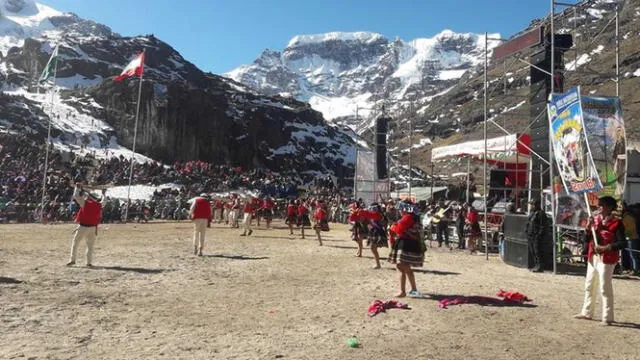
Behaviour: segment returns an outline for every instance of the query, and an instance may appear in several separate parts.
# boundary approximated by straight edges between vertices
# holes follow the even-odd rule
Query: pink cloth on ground
[[[398,308],[399,309],[410,309],[409,305],[395,300],[389,300],[384,302],[376,299],[369,307],[368,312],[368,317],[373,317],[379,313],[384,312],[388,309]]]

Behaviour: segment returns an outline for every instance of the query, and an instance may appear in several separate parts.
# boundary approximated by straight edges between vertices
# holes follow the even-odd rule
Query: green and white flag
[[[51,77],[53,76],[54,70],[56,66],[58,54],[58,45],[56,45],[49,60],[46,65],[38,81],[40,83],[42,83],[46,81]]]

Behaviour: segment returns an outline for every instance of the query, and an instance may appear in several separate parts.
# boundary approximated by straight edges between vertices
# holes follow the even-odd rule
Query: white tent
[[[531,138],[527,135],[522,135],[513,134],[509,135],[487,139],[487,159],[496,162],[527,164],[529,163],[530,156]],[[477,140],[434,148],[432,151],[432,162],[438,161],[453,160],[465,157],[469,157],[480,160],[484,159],[485,149],[485,140]]]

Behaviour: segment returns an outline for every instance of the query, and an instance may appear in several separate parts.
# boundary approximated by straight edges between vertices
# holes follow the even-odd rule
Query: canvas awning
[[[491,160],[492,163],[521,164],[528,164],[530,157],[531,139],[529,135],[523,134],[512,134],[510,135],[487,139],[487,160]],[[485,140],[477,140],[434,148],[432,151],[432,162],[452,160],[457,160],[461,158],[468,157],[478,160],[483,160],[485,153]]]

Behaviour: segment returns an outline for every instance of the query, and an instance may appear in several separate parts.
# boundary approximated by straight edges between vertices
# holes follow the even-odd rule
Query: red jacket
[[[208,200],[204,198],[199,197],[194,199],[195,205],[193,213],[192,219],[206,219],[211,220],[212,218],[211,206]]]
[[[602,215],[594,216],[594,227],[598,236],[598,244],[604,246],[611,244],[612,245],[617,242],[617,234],[621,229],[622,222],[617,217],[613,217],[604,225]],[[605,264],[616,264],[619,260],[619,249],[614,248],[613,250],[600,253],[602,260]],[[594,242],[590,241],[588,244],[588,260],[591,261],[595,253]],[[592,237],[592,233],[589,228],[587,232],[587,236]],[[623,234],[621,238],[625,238]]]
[[[75,220],[78,223],[82,225],[93,226],[97,226],[100,222],[101,218],[102,204],[93,200],[89,198],[85,202],[84,206],[82,206],[76,215]]]

